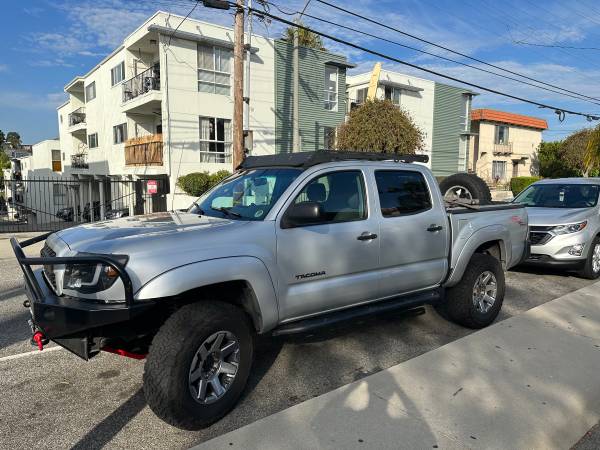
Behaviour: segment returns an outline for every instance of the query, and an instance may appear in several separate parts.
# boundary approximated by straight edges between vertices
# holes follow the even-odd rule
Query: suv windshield
[[[274,204],[297,176],[302,172],[298,169],[284,168],[265,168],[244,171],[236,173],[202,196],[189,208],[188,212],[209,216],[242,220],[263,220]]]
[[[599,194],[599,186],[588,184],[538,184],[530,186],[515,198],[514,202],[519,202],[529,207],[564,208],[586,208],[596,206]]]

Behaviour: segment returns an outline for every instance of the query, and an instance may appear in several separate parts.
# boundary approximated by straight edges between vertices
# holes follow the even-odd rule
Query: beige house
[[[539,145],[542,139],[542,131],[549,127],[544,119],[489,109],[476,109],[471,112],[471,130],[474,134],[469,151],[469,171],[475,173],[490,184],[500,184],[509,182],[512,177],[536,175],[538,168],[536,158]]]

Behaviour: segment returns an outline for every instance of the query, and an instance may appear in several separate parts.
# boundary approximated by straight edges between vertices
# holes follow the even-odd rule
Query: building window
[[[506,173],[506,161],[493,161],[492,168],[492,177],[495,182],[497,182],[505,179]]]
[[[118,144],[123,143],[126,139],[127,141],[127,123],[122,123],[124,124],[120,124],[113,127],[113,140],[114,144]]]
[[[52,171],[55,172],[61,172],[62,170],[61,154],[60,150],[51,150],[52,164]]]
[[[200,162],[226,163],[231,161],[231,120],[218,118],[206,117],[199,117],[200,133]]]
[[[230,95],[231,77],[231,57],[232,53],[229,49],[213,46],[198,44],[198,91],[226,95]]]
[[[88,147],[91,148],[97,148],[98,146],[98,133],[94,133],[89,135],[88,136]]]
[[[394,105],[400,106],[401,100],[401,89],[390,86],[385,86],[384,92],[386,100],[390,100]]]
[[[53,186],[53,193],[54,205],[64,205],[65,203],[66,191],[66,186],[62,184],[54,183]]]
[[[335,148],[336,130],[336,128],[332,127],[325,127],[327,126],[323,127],[323,148],[326,150],[331,150]]]
[[[92,83],[86,86],[85,89],[85,102],[88,102],[92,100],[96,97],[96,93],[95,82],[92,82]]]
[[[509,127],[506,125],[496,125],[495,130],[495,143],[498,144],[507,145],[508,143]]]
[[[362,88],[357,90],[356,93],[356,103],[359,104],[365,103],[367,99],[368,90],[367,86],[366,88]]]
[[[381,210],[382,215],[387,218],[413,214],[429,210],[432,206],[431,198],[427,184],[422,174],[412,171],[399,171],[385,170],[375,172],[376,182]]]
[[[324,102],[324,106],[326,110],[337,111],[338,107],[338,68],[335,66],[325,65]]]
[[[125,79],[125,66],[123,61],[119,64],[111,69],[111,85],[114,86],[119,83]]]

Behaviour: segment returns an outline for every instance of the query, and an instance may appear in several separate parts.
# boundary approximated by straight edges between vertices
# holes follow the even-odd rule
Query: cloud
[[[57,58],[55,59],[33,59],[29,61],[29,65],[33,67],[75,67],[75,65],[71,63],[66,62],[63,58]]]
[[[8,66],[5,64],[0,64],[0,72],[4,72],[8,71]]]
[[[31,110],[35,111],[42,110],[54,110],[67,99],[67,94],[63,92],[50,93],[46,94],[36,94],[28,92],[9,91],[1,92],[0,90],[0,107],[24,110]]]

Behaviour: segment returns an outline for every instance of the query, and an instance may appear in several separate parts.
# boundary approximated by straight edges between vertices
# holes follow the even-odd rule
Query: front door
[[[377,214],[381,217],[380,232],[380,248],[381,281],[380,288],[382,296],[387,297],[436,286],[445,278],[448,265],[449,226],[444,206],[438,195],[433,195],[429,187],[436,180],[432,177],[427,180],[420,170],[374,170],[379,202]]]
[[[282,228],[278,217],[277,228],[277,263],[280,283],[278,287],[280,303],[280,319],[285,320],[345,307],[378,297],[378,261],[379,255],[378,222],[369,211],[364,171],[357,169],[336,171],[324,171],[308,180],[289,204],[308,202],[319,203],[322,213],[317,223],[289,228]]]

